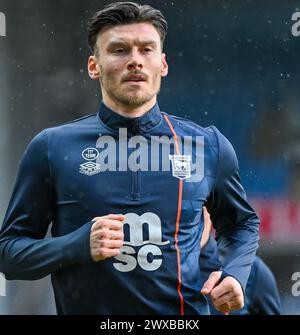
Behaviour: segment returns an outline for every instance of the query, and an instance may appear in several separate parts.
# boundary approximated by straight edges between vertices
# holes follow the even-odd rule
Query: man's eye
[[[147,52],[152,52],[152,49],[150,48],[144,48],[144,51]]]
[[[125,52],[125,49],[119,48],[117,49],[116,50],[115,48],[114,53],[121,53]]]

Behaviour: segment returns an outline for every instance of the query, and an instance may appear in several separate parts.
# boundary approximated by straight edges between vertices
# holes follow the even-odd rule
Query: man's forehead
[[[107,27],[104,31],[100,33],[99,37],[101,41],[107,43],[107,44],[121,42],[147,43],[156,43],[160,41],[159,35],[155,27],[150,23],[135,23],[131,24],[118,25],[111,27]]]

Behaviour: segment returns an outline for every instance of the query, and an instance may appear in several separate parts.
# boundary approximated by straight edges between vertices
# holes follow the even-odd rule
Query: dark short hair
[[[93,53],[97,53],[96,46],[97,37],[100,31],[106,27],[134,23],[149,22],[156,28],[159,33],[162,49],[168,27],[167,21],[159,10],[155,9],[149,5],[140,5],[134,2],[116,2],[106,5],[104,9],[95,13],[89,21],[88,28],[88,44],[92,52]]]

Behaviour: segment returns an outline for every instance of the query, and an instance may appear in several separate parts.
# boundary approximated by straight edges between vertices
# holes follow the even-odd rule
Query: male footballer
[[[247,201],[245,192],[240,182],[236,155],[229,141],[214,127],[204,128],[190,121],[160,110],[157,100],[162,78],[168,75],[168,66],[163,47],[168,25],[162,13],[150,6],[127,2],[115,2],[96,12],[88,24],[88,42],[92,53],[88,60],[88,72],[91,79],[99,81],[103,100],[96,112],[65,124],[43,130],[31,142],[24,153],[0,235],[0,270],[10,280],[32,280],[51,275],[58,314],[209,314],[206,295],[212,295],[215,308],[223,312],[241,309],[244,304],[244,291],[258,244],[258,231],[259,219]],[[207,206],[216,230],[221,268],[211,273],[203,288],[201,284],[200,243],[203,227],[203,205]],[[52,237],[45,238],[50,222]]]

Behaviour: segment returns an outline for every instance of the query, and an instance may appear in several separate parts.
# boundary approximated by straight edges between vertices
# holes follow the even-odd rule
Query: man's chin
[[[128,97],[129,96],[119,99],[123,104],[132,107],[139,107],[150,101],[153,98],[151,97],[146,97],[134,96]]]

